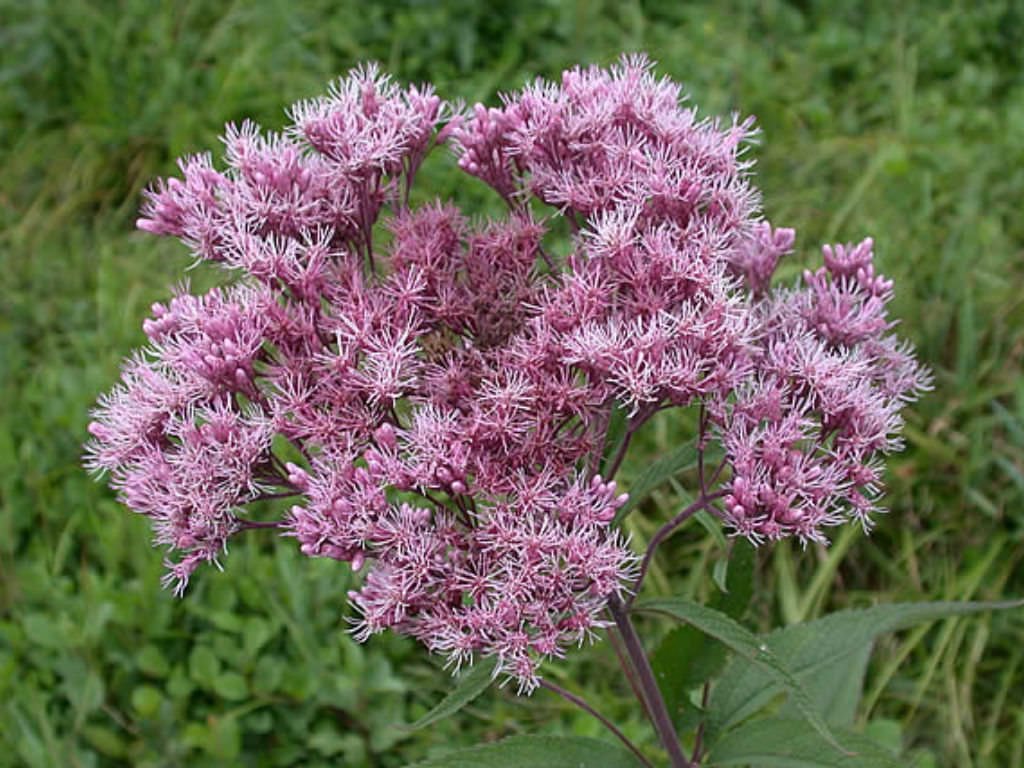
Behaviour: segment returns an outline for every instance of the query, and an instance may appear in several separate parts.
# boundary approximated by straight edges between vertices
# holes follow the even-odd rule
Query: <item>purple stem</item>
[[[620,638],[618,632],[609,629],[607,635],[634,695],[641,704],[644,710],[645,715],[650,719],[650,714],[647,710],[647,704],[641,691],[635,671],[629,658],[626,654]]]
[[[275,492],[262,494],[251,499],[251,501],[261,501],[291,497],[301,495],[300,491],[296,490],[288,490],[290,491]]]
[[[267,521],[265,522],[248,520],[235,516],[234,520],[238,525],[240,530],[263,529],[280,528],[283,524],[279,521]]]
[[[554,683],[542,679],[539,686],[551,691],[583,710],[598,720],[610,731],[629,749],[634,753],[644,766],[653,768],[652,764],[634,744],[610,721],[598,712],[582,698],[561,687]]]
[[[614,478],[624,459],[628,448],[634,435],[658,410],[657,406],[641,409],[629,422],[622,441],[603,476],[606,481]]]
[[[705,720],[702,720],[698,726],[696,734],[691,763],[692,766],[699,766],[702,755],[705,724]],[[702,689],[701,708],[706,710],[709,702],[710,686],[710,682],[705,682]]]
[[[706,409],[703,402],[700,407],[699,422],[699,433],[697,439],[698,479],[702,496],[707,494],[707,488],[705,483],[704,460],[704,442],[706,430]]]
[[[605,481],[614,477],[621,465],[633,436],[636,430],[631,424],[624,435],[623,440],[611,462],[606,472]]]
[[[719,491],[709,495],[704,495],[676,515],[662,526],[651,539],[641,564],[640,570],[631,590],[631,594],[626,603],[627,608],[632,605],[635,598],[639,593],[655,552],[660,543],[685,521],[701,510],[709,508],[713,502],[725,495],[725,491]]]
[[[668,754],[672,768],[690,768],[690,763],[684,755],[674,726],[637,633],[629,618],[628,609],[617,596],[613,595],[608,603],[608,607],[622,638],[628,655],[636,672],[637,676],[650,717],[661,742]]]
[[[551,257],[543,247],[544,246],[538,246],[539,253],[549,269],[552,274],[556,273],[556,268],[553,260]]]

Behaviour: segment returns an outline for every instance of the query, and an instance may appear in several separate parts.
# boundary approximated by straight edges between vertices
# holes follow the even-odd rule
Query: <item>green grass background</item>
[[[768,217],[798,230],[798,254],[782,269],[786,280],[815,259],[819,242],[875,236],[881,269],[897,281],[896,315],[936,375],[936,389],[909,414],[908,451],[891,463],[891,509],[869,539],[850,527],[828,551],[784,546],[759,553],[758,595],[747,622],[757,628],[797,621],[833,608],[897,600],[990,599],[1024,594],[1024,375],[1024,6],[1015,0],[927,2],[528,0],[513,3],[339,0],[145,2],[0,0],[0,765],[51,766],[304,765],[397,766],[457,746],[521,731],[599,735],[599,726],[542,690],[528,702],[491,690],[457,718],[415,735],[403,729],[443,694],[447,676],[411,643],[387,635],[359,647],[345,634],[346,567],[299,557],[291,544],[253,535],[232,547],[225,574],[205,569],[181,602],[159,588],[162,554],[150,547],[147,522],[126,512],[78,466],[88,407],[115,379],[120,358],[143,340],[140,325],[150,303],[165,297],[190,261],[182,247],[132,231],[141,188],[183,152],[214,149],[224,122],[250,117],[279,128],[286,104],[311,95],[355,63],[374,58],[402,80],[433,80],[443,96],[474,102],[579,62],[611,62],[621,50],[647,50],[707,113],[753,112],[764,132],[756,154]],[[1024,619],[1019,611],[923,628],[880,642],[869,675],[861,725],[926,766],[1024,766]],[[604,643],[546,671],[553,679],[587,693],[633,737],[656,750]],[[691,530],[672,540],[651,576],[651,591],[709,596],[719,547]],[[671,419],[644,432],[623,479],[684,436]],[[638,546],[680,500],[667,486],[629,523]],[[427,172],[432,193],[481,195],[441,158]],[[196,269],[192,280],[200,286],[217,277]]]

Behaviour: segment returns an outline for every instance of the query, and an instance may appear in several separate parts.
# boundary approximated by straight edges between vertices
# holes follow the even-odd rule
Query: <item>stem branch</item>
[[[699,766],[702,755],[703,747],[703,740],[705,728],[705,722],[703,719],[697,728],[692,758],[691,762],[692,766]],[[708,705],[710,692],[710,682],[705,682],[702,689],[701,708],[706,710]]]
[[[279,521],[255,521],[249,520],[235,516],[234,520],[238,525],[240,530],[263,529],[281,528],[284,525]]]
[[[628,448],[634,435],[658,410],[658,405],[654,404],[640,409],[635,416],[629,419],[623,438],[603,475],[603,479],[607,481],[613,479],[624,459]]]
[[[610,731],[629,749],[637,756],[641,763],[649,768],[653,768],[652,764],[634,744],[610,721],[598,712],[582,698],[552,682],[543,679],[539,682],[541,687],[551,691],[583,710],[598,720]]]
[[[631,595],[627,601],[627,607],[631,606],[634,599],[639,593],[657,547],[677,528],[700,510],[709,508],[714,501],[726,494],[723,490],[709,495],[703,495],[696,501],[684,509],[667,522],[655,533],[650,542],[641,563],[640,570],[631,590]]]

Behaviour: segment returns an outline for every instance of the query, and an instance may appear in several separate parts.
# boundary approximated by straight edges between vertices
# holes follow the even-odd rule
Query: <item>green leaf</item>
[[[183,666],[179,665],[174,668],[167,680],[165,688],[169,696],[174,699],[185,699],[191,694],[195,687],[194,683],[188,676]]]
[[[52,617],[40,612],[25,615],[22,621],[22,625],[26,636],[33,644],[52,649],[64,649],[67,645],[67,635]]]
[[[220,670],[220,662],[212,650],[204,645],[198,645],[191,652],[189,658],[189,669],[191,678],[196,682],[205,685],[210,685],[218,674]]]
[[[137,686],[132,692],[131,697],[132,707],[141,718],[151,718],[158,712],[163,701],[163,697],[160,691],[151,685]]]
[[[113,758],[125,758],[129,752],[128,745],[117,732],[104,726],[93,724],[87,724],[82,728],[82,733],[89,744],[103,755]]]
[[[612,525],[619,523],[654,490],[671,477],[684,469],[695,466],[697,461],[696,440],[690,440],[659,459],[648,467],[627,490],[629,494],[628,500],[617,512]]]
[[[900,721],[886,718],[873,718],[867,724],[864,731],[865,736],[877,744],[897,754],[903,750],[903,728]]]
[[[203,612],[205,618],[211,622],[217,628],[228,632],[239,633],[243,631],[244,625],[243,620],[235,613],[230,610],[211,610]]]
[[[514,736],[498,742],[457,751],[448,755],[417,763],[409,768],[637,768],[640,764],[633,754],[616,744],[589,738],[574,737],[526,736]]]
[[[203,748],[212,756],[221,760],[225,763],[232,762],[238,757],[241,749],[241,734],[237,718],[230,716],[211,719],[209,730],[210,740],[203,744]]]
[[[181,733],[181,740],[184,744],[196,749],[202,749],[210,740],[209,729],[206,725],[195,722],[190,722],[185,725]]]
[[[609,418],[602,455],[601,472],[605,472],[611,459],[615,456],[625,438],[628,426],[628,411],[616,402]]]
[[[842,752],[843,748],[835,740],[830,728],[815,709],[809,696],[798,681],[766,643],[726,614],[682,598],[658,598],[643,601],[634,607],[634,611],[662,613],[689,624],[719,641],[727,647],[755,664],[787,692],[803,717],[834,749]]]
[[[764,718],[749,722],[732,731],[714,746],[710,752],[709,766],[756,766],[762,768],[904,768],[906,763],[868,738],[849,730],[837,730],[837,735],[850,754],[839,753],[814,729],[803,721],[780,718]]]
[[[330,757],[342,752],[346,745],[346,736],[351,736],[352,734],[341,735],[332,724],[324,723],[316,728],[310,737],[306,740],[306,744],[323,756]]]
[[[738,620],[746,611],[753,595],[754,581],[754,573],[756,565],[756,549],[747,539],[734,539],[728,559],[728,567],[725,580],[725,591],[715,596],[711,606]]]
[[[476,664],[460,678],[456,687],[452,690],[433,708],[421,718],[408,727],[412,730],[417,730],[439,721],[459,711],[486,690],[494,680],[497,662],[495,659],[486,659]]]
[[[725,646],[693,626],[689,624],[672,629],[665,637],[651,656],[651,666],[669,712],[678,724],[691,707],[687,698],[688,691],[715,676],[725,665],[727,658]],[[733,545],[725,575],[725,591],[715,595],[709,606],[737,619],[744,613],[752,596],[755,548],[745,540],[737,539]]]
[[[163,653],[156,645],[149,644],[142,647],[136,655],[136,664],[140,671],[149,676],[159,678],[165,677],[169,673],[170,669],[169,663]]]
[[[267,620],[256,617],[250,617],[245,620],[243,632],[243,645],[246,656],[253,659],[260,649],[272,638],[276,631],[275,626]]]
[[[102,679],[97,672],[90,670],[82,681],[81,687],[69,697],[80,718],[102,707],[105,695],[105,687]]]
[[[723,532],[721,523],[716,517],[712,515],[705,509],[700,509],[694,516],[694,520],[704,528],[718,546],[723,549],[727,549],[729,545],[729,541]]]
[[[220,674],[214,679],[213,686],[214,691],[220,696],[226,699],[233,700],[240,700],[245,699],[248,695],[248,687],[245,678],[241,675],[235,672],[228,671]]]
[[[873,643],[868,643],[855,651],[835,657],[828,666],[819,670],[817,674],[809,676],[797,674],[797,678],[802,682],[816,708],[828,723],[838,726],[852,727],[856,716],[857,708],[862,696],[865,676],[873,648]],[[779,714],[784,716],[792,714],[787,703]]]
[[[258,694],[266,696],[277,691],[283,681],[285,669],[284,664],[280,659],[273,656],[261,656],[257,662],[253,672],[252,683],[254,691]]]
[[[866,609],[842,611],[811,621],[774,631],[760,639],[774,655],[787,660],[789,667],[808,692],[816,708],[824,713],[829,722],[842,725],[851,723],[860,697],[864,674],[873,643],[879,635],[938,619],[1024,605],[1024,601],[994,603],[906,603],[877,606]],[[709,704],[709,738],[752,715],[773,700],[783,689],[775,677],[744,657],[731,662],[715,686]]]
[[[728,561],[724,559],[720,559],[714,563],[712,570],[712,579],[715,585],[723,592],[727,591],[726,581],[728,570]]]
[[[693,687],[716,675],[726,662],[726,650],[721,644],[689,625],[672,628],[652,654],[650,660],[652,670],[670,715],[677,724],[690,708],[687,693]]]
[[[62,679],[61,688],[76,714],[76,727],[80,726],[87,716],[102,705],[105,695],[105,687],[101,676],[89,667],[83,659],[73,655],[61,658],[55,665]]]

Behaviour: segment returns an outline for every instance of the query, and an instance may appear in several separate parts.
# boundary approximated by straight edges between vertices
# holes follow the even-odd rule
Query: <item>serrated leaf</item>
[[[696,440],[690,440],[663,456],[648,467],[627,490],[629,497],[626,503],[617,511],[613,524],[619,523],[654,490],[671,477],[684,469],[695,466],[697,461]]]
[[[643,601],[634,607],[635,611],[662,613],[691,625],[719,641],[731,650],[757,665],[788,693],[801,715],[834,750],[843,751],[825,721],[815,709],[809,696],[793,674],[769,647],[753,633],[725,614],[694,602],[678,598],[658,598]]]
[[[834,613],[816,620],[777,630],[760,639],[776,656],[789,660],[789,668],[806,689],[819,710],[825,712],[828,721],[842,725],[852,722],[871,648],[878,635],[911,627],[924,622],[996,609],[1021,607],[1024,601],[995,603],[902,603]],[[783,690],[776,679],[745,658],[735,658],[716,683],[709,704],[709,737],[713,740],[716,734],[754,714]]]
[[[497,661],[493,659],[485,659],[476,664],[460,678],[455,688],[448,693],[439,703],[421,718],[408,727],[412,730],[417,730],[432,724],[449,716],[460,710],[484,692],[494,680]]]
[[[831,664],[810,676],[797,675],[817,708],[827,722],[833,725],[848,727],[853,725],[863,690],[865,676],[873,648],[873,644],[869,643],[853,652],[833,659]],[[788,704],[779,712],[780,716],[791,715]]]
[[[848,730],[838,730],[837,735],[850,754],[838,752],[815,730],[803,721],[783,718],[764,718],[749,722],[732,731],[713,747],[709,755],[711,768],[718,766],[756,766],[760,768],[905,768],[906,764],[884,748],[864,736]]]
[[[634,755],[619,745],[595,739],[578,737],[514,736],[498,742],[458,751],[448,755],[414,764],[408,768],[637,768],[640,764]]]

